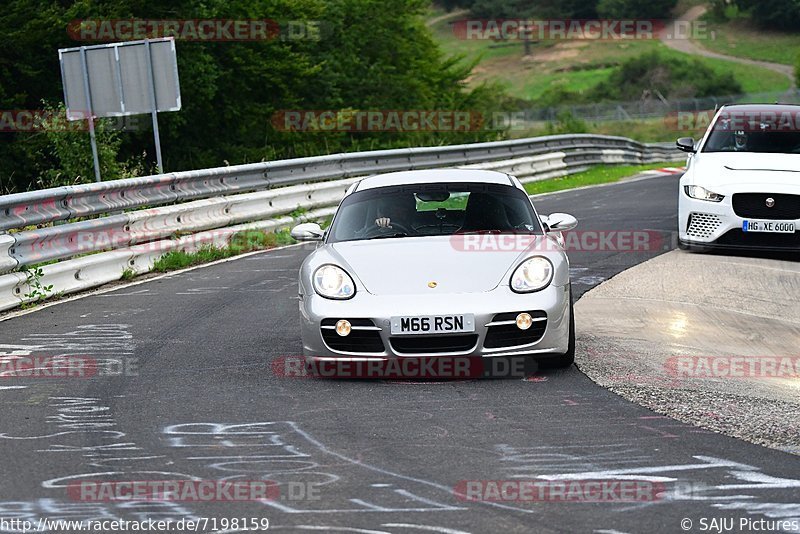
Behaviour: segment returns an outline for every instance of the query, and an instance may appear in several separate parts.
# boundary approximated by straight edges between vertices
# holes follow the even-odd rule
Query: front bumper
[[[745,232],[743,228],[745,220],[753,219],[739,216],[733,210],[730,195],[718,203],[699,200],[688,197],[681,191],[680,195],[678,221],[679,239],[684,245],[713,248],[780,250],[800,250],[800,231],[790,234],[780,234]],[[783,220],[779,222],[794,222],[796,228],[800,229],[800,219],[793,220]]]
[[[323,358],[344,359],[361,357],[374,358],[396,358],[430,356],[475,356],[490,357],[528,354],[559,355],[567,352],[569,343],[570,297],[568,284],[563,286],[550,286],[541,291],[529,294],[516,294],[506,285],[485,293],[376,296],[362,291],[350,300],[336,301],[323,298],[315,294],[302,296],[300,303],[301,327],[304,356],[308,358]],[[400,352],[393,347],[390,324],[391,316],[422,316],[452,314],[475,314],[475,343],[470,347],[448,352],[437,350],[425,353]],[[524,311],[540,311],[547,317],[543,335],[536,342],[512,346],[486,347],[488,324],[500,313],[518,313]],[[372,321],[384,349],[367,352],[332,349],[322,336],[321,324],[327,319],[340,320],[367,319]],[[404,335],[395,337],[423,339],[426,335]],[[459,334],[436,334],[428,337],[445,338]]]

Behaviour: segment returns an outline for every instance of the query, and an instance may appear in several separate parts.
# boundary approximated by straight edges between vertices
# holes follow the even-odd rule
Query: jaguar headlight
[[[714,202],[720,202],[724,199],[724,195],[721,195],[708,190],[700,186],[692,185],[683,186],[685,193],[690,197],[696,199]]]
[[[313,285],[315,290],[320,296],[331,299],[342,300],[352,298],[355,294],[356,290],[355,285],[351,277],[341,268],[334,265],[328,264],[319,267],[314,273],[313,278]]]
[[[526,260],[519,265],[512,275],[510,282],[512,290],[519,293],[526,293],[540,290],[549,285],[552,280],[554,271],[552,263],[546,258],[542,256],[535,256]]]

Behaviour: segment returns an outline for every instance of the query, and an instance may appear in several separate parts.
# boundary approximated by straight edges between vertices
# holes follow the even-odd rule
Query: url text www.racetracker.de
[[[268,530],[270,525],[269,519],[261,517],[208,518],[196,517],[177,520],[155,520],[151,519],[137,520],[65,520],[61,519],[55,520],[43,517],[35,521],[28,519],[6,519],[0,518],[0,532],[13,532],[25,534],[39,532],[190,532],[247,531],[256,532]]]

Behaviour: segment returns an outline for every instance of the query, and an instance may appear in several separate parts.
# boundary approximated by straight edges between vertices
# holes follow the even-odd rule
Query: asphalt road
[[[272,530],[287,532],[560,532],[635,533],[682,532],[681,520],[688,517],[701,532],[701,518],[733,519],[738,532],[741,520],[800,518],[800,464],[797,457],[700,430],[638,407],[593,384],[576,368],[543,372],[530,379],[413,383],[294,379],[275,376],[270,363],[278,357],[300,355],[295,276],[307,249],[295,247],[250,256],[54,306],[0,323],[0,349],[15,355],[78,355],[130,366],[123,375],[86,378],[10,378],[0,381],[0,519],[94,519],[269,518]],[[677,176],[561,193],[537,199],[540,212],[566,211],[578,217],[584,230],[672,230],[675,224]],[[281,499],[268,502],[85,502],[66,489],[74,481],[188,480],[265,478],[283,483]],[[465,480],[628,480],[663,488],[649,502],[568,502],[555,496],[544,502],[468,502],[455,497],[451,488]],[[662,251],[577,251],[571,254],[575,296],[622,270]]]

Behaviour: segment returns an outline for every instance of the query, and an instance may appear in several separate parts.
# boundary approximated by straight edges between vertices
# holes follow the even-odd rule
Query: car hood
[[[561,251],[531,252],[546,248],[540,244],[550,242],[545,236],[531,236],[530,245],[522,250],[519,246],[512,250],[465,250],[453,236],[430,236],[342,242],[330,244],[325,247],[333,260],[339,262],[357,278],[368,292],[378,295],[430,294],[429,283],[435,282],[440,293],[474,293],[491,291],[502,283],[506,283],[511,271],[521,260],[530,255],[537,254],[548,256],[557,267],[560,262],[554,256],[563,255]]]
[[[696,156],[692,164],[692,178],[695,184],[712,186],[743,185],[759,186],[764,185],[784,185],[800,187],[800,155],[790,154],[773,154],[731,153],[701,153]]]

